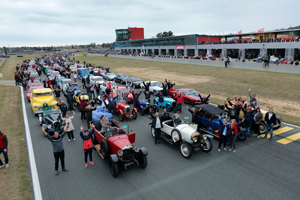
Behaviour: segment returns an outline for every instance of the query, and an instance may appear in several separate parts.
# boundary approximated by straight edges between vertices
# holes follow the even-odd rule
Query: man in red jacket
[[[177,99],[177,103],[175,109],[174,113],[175,112],[176,113],[179,108],[181,114],[182,104],[184,103],[184,99],[182,95],[179,93],[173,97],[175,98],[173,99]]]

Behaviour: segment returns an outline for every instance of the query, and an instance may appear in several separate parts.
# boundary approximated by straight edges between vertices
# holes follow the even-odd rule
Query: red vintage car
[[[194,106],[196,104],[201,104],[205,102],[205,103],[209,103],[209,101],[206,101],[204,100],[208,98],[205,96],[200,94],[203,100],[202,102],[197,91],[191,88],[180,88],[178,89],[173,89],[168,91],[169,96],[178,95],[179,92],[183,97],[184,98],[184,102],[188,103],[192,106]]]
[[[128,105],[126,100],[120,99],[116,101],[115,106],[114,108],[116,113],[118,114],[119,118],[119,120],[122,122],[126,116],[128,118],[133,118],[135,120],[137,117],[137,110],[138,109],[134,108],[131,109],[129,105]]]
[[[26,95],[27,95],[28,102],[30,102],[30,99],[32,95],[32,91],[35,89],[40,89],[45,87],[42,86],[34,86],[36,87],[32,87],[26,91]]]
[[[28,85],[28,89],[30,89],[32,87],[43,86],[45,85],[41,82],[35,82],[33,83],[29,83]]]
[[[120,168],[126,169],[130,166],[136,164],[142,168],[146,168],[147,164],[147,157],[148,153],[146,147],[134,147],[133,143],[135,142],[135,132],[129,133],[129,129],[128,125],[121,127],[119,126],[117,121],[113,120],[109,120],[109,127],[107,127],[105,131],[98,131],[102,129],[101,125],[100,120],[90,122],[95,125],[93,143],[95,148],[100,155],[102,159],[109,158],[109,165],[111,174],[115,177],[117,177],[119,173]]]
[[[105,70],[100,70],[96,73],[100,76],[101,76],[105,74],[106,74],[107,71]]]
[[[127,99],[128,103],[132,103],[133,101],[133,97],[132,93],[128,91],[126,87],[122,86],[118,86],[118,88],[121,92],[122,95],[122,93],[126,95],[127,95]]]

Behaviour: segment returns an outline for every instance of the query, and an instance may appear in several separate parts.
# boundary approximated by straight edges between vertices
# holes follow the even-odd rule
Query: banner
[[[176,49],[185,49],[185,46],[176,46]]]
[[[258,33],[263,33],[264,32],[264,28],[260,29],[259,28]]]
[[[143,51],[144,55],[145,53],[145,49],[144,45],[142,45]]]
[[[241,29],[238,33],[238,34],[242,34],[242,30]]]

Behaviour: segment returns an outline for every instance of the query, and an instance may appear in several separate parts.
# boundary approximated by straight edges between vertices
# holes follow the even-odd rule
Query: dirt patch
[[[206,83],[208,82],[212,83],[213,82],[213,78],[208,76],[194,76],[182,74],[180,76],[178,73],[174,72],[170,72],[162,69],[158,69],[153,67],[145,68],[118,67],[113,70],[120,72],[118,73],[125,73],[133,75],[151,80],[163,81],[166,78],[172,82],[175,82],[177,86],[184,86],[190,84]]]

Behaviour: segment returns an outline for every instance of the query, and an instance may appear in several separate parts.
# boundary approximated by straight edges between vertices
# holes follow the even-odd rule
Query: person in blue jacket
[[[108,103],[108,111],[113,114],[115,114],[114,107],[115,103],[115,99],[118,98],[119,95],[118,95],[114,97],[113,96],[111,93],[110,96],[105,95],[109,102]]]
[[[94,162],[92,160],[92,147],[93,149],[92,135],[94,132],[94,128],[96,127],[92,124],[90,124],[91,130],[89,133],[88,130],[85,130],[83,134],[83,126],[80,127],[81,130],[80,135],[83,140],[84,160],[85,158],[85,167],[88,167],[87,161],[88,155],[90,159],[90,164],[93,165],[94,165]]]

